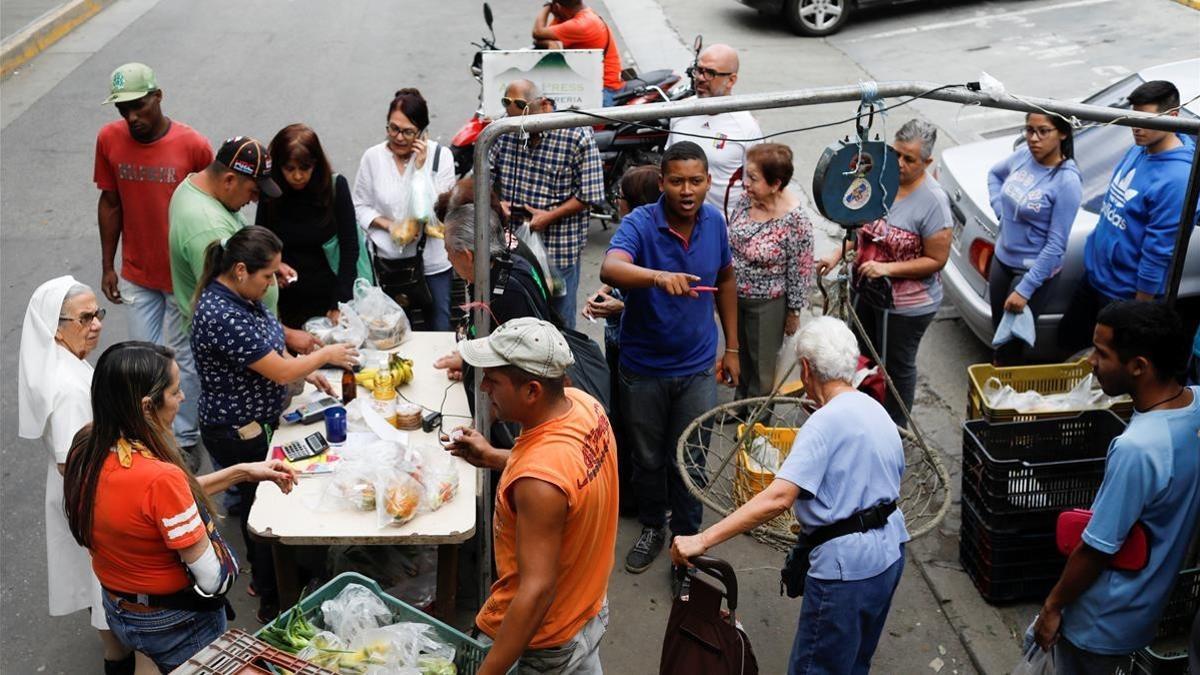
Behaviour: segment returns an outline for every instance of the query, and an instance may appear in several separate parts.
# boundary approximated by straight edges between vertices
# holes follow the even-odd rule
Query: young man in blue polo
[[[735,279],[724,217],[704,200],[711,184],[706,155],[696,143],[682,142],[669,147],[662,158],[661,199],[630,212],[613,238],[601,269],[601,281],[627,293],[620,338],[620,399],[633,461],[632,481],[643,531],[626,557],[626,570],[641,574],[653,563],[667,539],[663,528],[669,524],[672,535],[695,535],[701,524],[702,504],[688,492],[676,459],[676,445],[686,426],[716,404],[716,381],[735,387],[739,377]],[[712,316],[716,307],[727,348],[717,354],[717,325]],[[698,453],[689,463],[695,464],[692,482],[701,482],[704,457]]]

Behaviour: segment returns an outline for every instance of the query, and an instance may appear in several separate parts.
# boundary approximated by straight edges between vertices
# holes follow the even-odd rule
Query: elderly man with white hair
[[[758,123],[748,110],[677,118],[672,118],[667,146],[683,141],[693,141],[703,148],[708,160],[712,186],[706,197],[706,202],[718,209],[728,218],[726,204],[735,205],[744,190],[740,180],[733,180],[734,174],[743,167],[747,150],[758,141],[762,133]],[[736,49],[726,44],[712,44],[699,54],[696,64],[689,69],[698,98],[729,96],[738,79],[739,59]]]
[[[802,581],[804,600],[789,662],[789,674],[867,672],[904,566],[904,544],[909,538],[902,514],[897,505],[905,463],[902,443],[896,427],[880,404],[851,385],[859,351],[853,334],[841,320],[822,316],[808,323],[800,332],[797,351],[804,389],[820,408],[801,427],[787,457],[772,484],[732,514],[697,535],[675,537],[671,557],[680,565],[737,534],[748,531],[791,508],[804,531],[783,572],[790,589]]]

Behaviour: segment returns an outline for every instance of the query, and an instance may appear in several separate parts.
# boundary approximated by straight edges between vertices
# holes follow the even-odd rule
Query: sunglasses
[[[394,124],[390,123],[386,127],[387,135],[396,136],[402,136],[407,139],[414,139],[420,133],[417,129],[411,128],[401,128]]]
[[[519,111],[523,111],[528,107],[542,100],[541,97],[532,101],[528,101],[524,99],[517,99],[506,97],[502,97],[500,100],[503,106],[506,107],[513,106]]]
[[[688,75],[697,79],[706,80],[713,79],[717,77],[725,77],[733,75],[735,72],[721,72],[710,68],[695,66],[687,68]]]
[[[94,312],[84,313],[77,317],[60,316],[59,321],[77,322],[81,325],[85,327],[89,326],[95,320],[103,321],[106,315],[106,308],[101,308]]]

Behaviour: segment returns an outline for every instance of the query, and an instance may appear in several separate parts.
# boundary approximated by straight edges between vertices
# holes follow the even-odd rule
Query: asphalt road
[[[100,105],[111,69],[128,60],[144,61],[156,67],[168,114],[193,126],[215,142],[238,133],[266,140],[285,124],[301,120],[316,128],[338,172],[353,173],[362,150],[381,139],[384,108],[395,88],[417,85],[431,102],[433,137],[447,139],[474,108],[477,89],[466,68],[484,23],[474,2],[422,3],[285,1],[188,3],[184,0],[120,0],[0,85],[0,332],[0,371],[15,383],[21,320],[30,292],[45,279],[66,273],[98,286],[99,252],[91,174],[95,131],[116,113]],[[743,50],[739,93],[890,79],[964,81],[987,69],[1018,93],[1076,99],[1138,67],[1195,55],[1200,14],[1167,0],[1033,0],[922,2],[863,14],[842,33],[827,40],[801,40],[732,0],[609,0],[606,8],[632,57],[653,67],[682,66],[683,45],[702,32],[706,43],[726,41]],[[0,586],[5,610],[0,618],[0,661],[16,672],[94,672],[99,648],[82,615],[54,619],[46,615],[42,494],[45,456],[39,443],[16,439],[16,386],[0,387]],[[979,602],[956,564],[956,509],[938,533],[909,548],[926,569],[907,568],[876,662],[878,672],[975,672],[946,615],[951,613],[988,672],[1008,672],[1017,651],[1010,633],[1028,612],[1024,607],[997,612]],[[982,346],[948,310],[928,332],[918,361],[922,374],[917,411],[922,425],[957,472],[965,365],[987,359]],[[661,562],[641,577],[615,571],[610,589],[613,617],[602,653],[610,673],[653,673],[669,606],[665,561]],[[799,604],[776,595],[779,555],[744,537],[717,551],[736,565],[744,591],[740,617],[748,629],[764,673],[783,672]],[[893,113],[885,123],[895,129],[910,113],[927,115],[943,128],[947,143],[969,141],[1012,118],[946,104],[920,103]],[[759,120],[767,133],[847,116],[853,103],[760,113]],[[827,144],[852,129],[847,126],[785,138],[797,155],[797,188],[806,189],[816,157]],[[524,45],[533,9],[529,2],[496,0],[497,34],[501,45]],[[588,292],[610,232],[593,227],[581,291]],[[126,336],[123,312],[110,307],[102,348]],[[617,546],[620,557],[636,535],[636,525],[623,521]],[[250,610],[239,590],[234,593],[242,610]]]

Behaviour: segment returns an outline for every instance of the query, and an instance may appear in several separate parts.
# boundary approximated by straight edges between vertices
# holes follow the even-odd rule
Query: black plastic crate
[[[1048,576],[1025,576],[1018,567],[993,566],[984,561],[974,541],[969,538],[960,538],[960,562],[968,575],[985,601],[994,604],[1002,604],[1028,600],[1043,600],[1057,581],[1059,574],[1055,573]]]
[[[994,527],[1040,526],[1044,521],[1053,520],[1061,510],[1089,507],[1102,482],[1106,455],[1110,441],[1125,430],[1125,423],[1112,412],[1096,410],[1084,412],[1071,417],[994,424],[980,419],[963,424],[963,452],[962,487],[964,495],[975,499],[984,521]]]
[[[964,498],[962,502],[962,521],[960,537],[970,539],[979,551],[982,559],[990,565],[1011,565],[1034,566],[1038,569],[1053,568],[1056,564],[1060,568],[1065,559],[1057,549],[1053,520],[1042,528],[1027,528],[1019,530],[999,530],[986,525],[972,500]]]
[[[1044,598],[1057,580],[1065,564],[1065,558],[1059,553],[1055,544],[1053,525],[1038,531],[997,531],[982,522],[976,506],[965,496],[962,505],[962,523],[960,531],[960,561],[983,598],[992,603],[1005,603],[1023,600],[1039,600]]]

